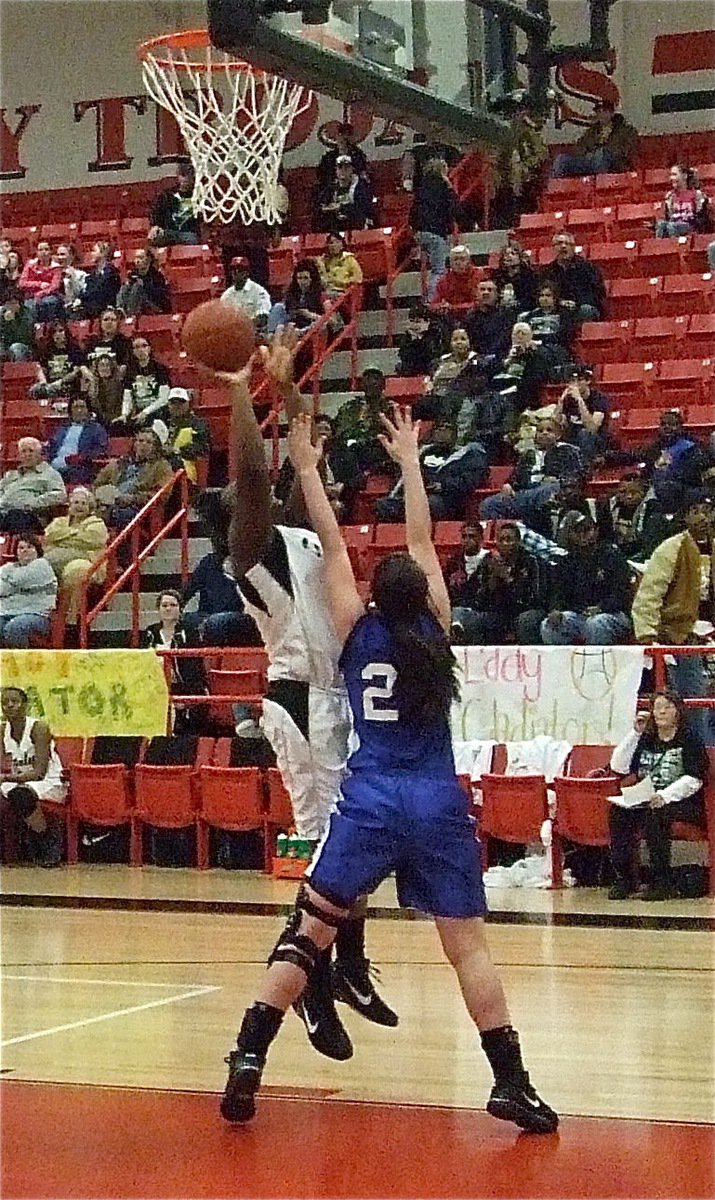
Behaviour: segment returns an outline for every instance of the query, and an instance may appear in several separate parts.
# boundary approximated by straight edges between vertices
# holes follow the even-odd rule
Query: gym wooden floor
[[[715,906],[711,900],[608,904],[603,891],[491,891],[490,939],[535,1083],[563,1116],[560,1133],[544,1139],[523,1135],[483,1113],[491,1076],[430,923],[399,915],[391,882],[375,893],[368,951],[381,972],[380,989],[401,1016],[399,1029],[383,1030],[340,1008],[356,1049],[349,1063],[331,1063],[311,1050],[301,1024],[290,1014],[269,1058],[258,1116],[249,1129],[227,1129],[218,1117],[217,1098],[226,1077],[223,1062],[296,886],[241,872],[84,867],[55,871],[5,868],[2,881],[3,1197],[174,1196],[715,1196],[714,942]]]

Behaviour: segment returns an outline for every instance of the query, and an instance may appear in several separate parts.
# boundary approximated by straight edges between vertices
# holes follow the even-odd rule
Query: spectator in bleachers
[[[39,322],[59,318],[64,314],[61,297],[61,272],[58,264],[52,253],[50,243],[43,239],[37,243],[36,256],[26,262],[20,278],[20,287],[34,319]]]
[[[507,354],[493,376],[493,384],[498,387],[500,394],[512,397],[515,411],[522,412],[527,409],[537,409],[539,404],[541,386],[550,378],[550,363],[547,353],[536,338],[530,325],[522,321],[517,321],[511,331],[511,345]]]
[[[348,250],[345,237],[340,233],[330,233],[327,238],[325,251],[317,260],[317,264],[323,286],[328,296],[334,298],[341,294],[354,284],[360,284],[364,281],[362,269],[356,257]]]
[[[565,427],[565,440],[578,447],[584,464],[588,464],[605,453],[608,445],[611,404],[607,396],[592,385],[593,372],[589,366],[577,365],[571,369],[569,382],[556,403],[556,414],[563,418]]]
[[[599,541],[596,524],[590,516],[581,513],[571,527],[566,556],[561,557],[552,569],[549,593],[550,613],[541,624],[541,638],[546,645],[569,645],[580,644],[611,645],[628,641],[633,631],[629,614],[631,598],[631,573],[625,556],[614,545]]]
[[[197,480],[197,459],[208,458],[210,449],[210,437],[208,423],[192,411],[191,396],[185,388],[175,387],[168,392],[168,431],[167,450],[176,461],[175,465],[185,470],[190,481],[195,484]]]
[[[158,434],[152,430],[143,430],[136,434],[132,453],[122,459],[113,459],[101,469],[95,480],[94,491],[98,504],[106,510],[109,518],[108,523],[114,529],[123,529],[144,506],[172,477],[171,467],[164,453],[164,448]]]
[[[568,548],[571,528],[579,513],[589,517],[596,524],[596,501],[586,496],[587,474],[582,470],[572,470],[564,473],[559,480],[559,487],[550,505],[544,511],[545,520],[540,527],[543,535],[552,538],[560,548]]]
[[[709,199],[698,185],[697,172],[682,164],[675,164],[670,171],[671,189],[666,193],[663,206],[663,218],[656,222],[656,236],[660,238],[668,238],[688,235],[695,232],[707,231],[710,227]]]
[[[191,629],[183,622],[182,597],[178,591],[167,589],[158,594],[156,604],[159,621],[148,626],[143,635],[142,642],[145,647],[159,649],[186,649],[197,644]],[[170,687],[171,695],[201,695],[206,693],[206,683],[202,660],[198,658],[180,656],[171,658]],[[183,706],[174,713],[173,734],[191,733],[202,726],[201,709],[193,709],[189,706]]]
[[[231,284],[222,294],[221,302],[240,310],[254,322],[256,328],[264,328],[271,310],[271,298],[268,290],[250,277],[250,264],[248,258],[239,255],[231,260]]]
[[[357,173],[349,156],[340,154],[336,161],[336,170],[335,179],[321,190],[318,200],[318,209],[320,225],[325,232],[339,232],[347,230],[362,230],[373,227],[375,222],[375,198],[370,184],[365,177]]]
[[[84,353],[64,323],[58,320],[46,327],[46,335],[38,350],[38,382],[30,387],[30,396],[34,398],[47,399],[70,395],[73,387],[77,383],[84,358]]]
[[[551,173],[553,178],[576,177],[607,173],[617,173],[631,170],[635,159],[638,145],[638,134],[634,127],[627,122],[621,113],[616,113],[614,103],[603,99],[596,107],[593,122],[575,143],[573,151],[557,155],[554,160]]]
[[[707,248],[707,252],[709,267],[711,271],[715,272],[715,240],[709,244]]]
[[[420,302],[409,309],[406,331],[397,337],[398,357],[396,372],[398,376],[409,377],[429,374],[442,349],[443,343],[443,335],[441,329],[434,320],[429,308]]]
[[[12,361],[27,361],[33,359],[34,349],[34,324],[31,313],[23,303],[20,292],[16,292],[8,295],[0,313],[0,359]]]
[[[23,267],[22,257],[15,250],[9,249],[4,260],[4,265],[0,265],[0,304],[4,304],[9,296],[18,293],[22,296],[20,285]]]
[[[109,350],[98,350],[89,355],[86,363],[80,367],[79,384],[80,394],[84,396],[89,407],[95,414],[98,420],[108,429],[116,422],[121,421],[121,416],[124,385],[124,374],[115,357]]]
[[[341,405],[334,420],[334,431],[336,451],[350,450],[355,456],[358,468],[363,473],[379,472],[394,475],[392,462],[379,441],[379,436],[382,432],[381,415],[390,413],[390,402],[385,395],[385,374],[377,367],[366,367],[362,372],[360,383],[362,391]]]
[[[511,332],[516,315],[513,309],[501,307],[499,303],[499,294],[496,283],[492,280],[483,280],[477,284],[477,302],[475,307],[466,319],[465,325],[472,347],[480,356],[490,356],[495,360],[501,360],[509,351]]]
[[[541,589],[539,561],[522,547],[519,527],[510,521],[497,527],[496,548],[485,555],[462,589],[460,603],[452,610],[452,640],[462,644],[497,644],[513,640],[522,645],[540,644],[540,627],[545,615],[544,606],[538,607]]]
[[[472,307],[476,303],[477,293],[477,286],[481,278],[481,270],[472,261],[469,249],[462,245],[456,245],[449,252],[449,267],[438,281],[432,301],[432,307],[448,311],[454,308]]]
[[[121,284],[120,272],[114,264],[112,247],[108,241],[98,241],[92,248],[91,255],[92,265],[86,276],[83,296],[73,303],[73,315],[78,318],[83,317],[93,319],[100,316],[103,310],[114,307]]]
[[[123,382],[123,393],[121,413],[121,421],[131,432],[143,426],[150,426],[157,417],[166,421],[171,381],[168,369],[154,357],[149,340],[144,336],[136,333],[131,342],[131,354]]]
[[[635,544],[631,556],[633,560],[643,563],[647,561],[660,544],[680,530],[683,502],[683,488],[666,480],[659,480],[654,487],[649,488],[645,479],[644,484],[647,488],[646,497],[635,521]]]
[[[148,242],[154,246],[166,246],[179,244],[198,245],[201,241],[201,224],[193,203],[193,194],[195,178],[193,168],[189,162],[177,164],[177,183],[162,192],[155,198],[150,208]]]
[[[74,487],[69,496],[67,515],[56,517],[45,530],[44,541],[45,559],[49,562],[57,577],[67,625],[76,625],[79,618],[80,596],[82,583],[90,566],[106,547],[109,535],[105,523],[97,513],[95,497],[86,486]],[[93,577],[93,582],[102,583],[106,574],[106,568],[100,567]]]
[[[86,484],[91,482],[96,472],[96,459],[104,457],[107,453],[108,435],[105,427],[95,419],[84,396],[76,396],[70,402],[68,422],[55,430],[48,446],[47,457],[50,464],[62,477],[66,484]]]
[[[86,286],[87,272],[77,267],[77,252],[75,247],[68,243],[62,243],[57,248],[56,257],[61,273],[61,289],[60,293],[64,308],[64,316],[66,320],[72,317],[77,306],[77,302],[81,303]]]
[[[487,551],[483,546],[483,530],[479,521],[468,521],[463,524],[460,533],[461,548],[451,556],[444,568],[444,575],[452,606],[463,604],[464,587],[470,580]]]
[[[434,298],[439,279],[446,273],[449,248],[458,212],[458,198],[448,178],[448,167],[444,158],[436,157],[426,161],[422,177],[415,189],[410,221],[418,247],[426,257],[428,269],[427,298],[430,303]]]
[[[530,112],[526,106],[522,105],[516,108],[512,123],[514,136],[509,149],[499,157],[497,164],[498,184],[493,204],[494,212],[493,228],[508,228],[517,223],[520,213],[536,211],[543,181],[545,165],[548,159],[548,152],[543,133],[545,118],[540,114]]]
[[[171,312],[171,303],[168,280],[159,267],[153,252],[150,248],[140,248],[135,251],[134,264],[118,293],[116,303],[118,309],[130,318],[140,314],[158,314]]]
[[[434,365],[430,380],[427,385],[428,395],[439,398],[449,394],[454,380],[479,361],[479,356],[472,348],[469,335],[463,326],[457,326],[451,333],[448,353],[442,355]],[[441,406],[436,406],[423,402],[416,414],[419,418],[430,417],[439,412]]]
[[[337,174],[337,163],[340,158],[349,158],[356,174],[363,175],[367,173],[368,167],[367,159],[363,151],[354,141],[354,130],[351,124],[346,121],[338,125],[335,144],[321,156],[317,169],[317,181],[320,189],[326,188],[336,180]]]
[[[576,242],[572,234],[565,230],[561,230],[554,234],[552,244],[555,254],[554,260],[543,268],[540,278],[552,281],[558,289],[562,302],[574,309],[575,323],[603,320],[606,312],[606,289],[604,279],[599,267],[576,253]]]
[[[471,442],[458,447],[456,422],[440,418],[433,426],[429,443],[420,451],[420,463],[431,514],[434,520],[464,518],[467,501],[473,490],[483,485],[488,473],[488,462],[485,448],[479,442]],[[405,506],[402,480],[399,480],[388,496],[375,502],[375,512],[379,521],[400,522],[405,520]]]
[[[499,264],[492,276],[498,290],[499,303],[504,307],[519,312],[531,310],[536,305],[538,288],[538,274],[531,264],[528,254],[516,240],[509,240],[502,250],[499,259]]]
[[[209,524],[212,550],[201,558],[191,574],[183,590],[182,601],[184,607],[193,597],[198,595],[198,611],[183,614],[185,627],[199,636],[202,643],[214,646],[261,645],[260,637],[253,619],[245,613],[243,603],[234,580],[227,574],[224,567],[229,555],[228,548],[226,512],[221,503],[221,494],[214,491],[203,493],[197,504],[202,517]]]
[[[19,463],[18,468],[6,472],[0,479],[0,532],[14,534],[41,532],[44,525],[44,519],[52,508],[65,503],[67,496],[64,482],[58,472],[42,459],[42,443],[34,437],[25,437],[18,440],[17,448]]]
[[[503,485],[499,494],[487,497],[480,505],[480,516],[484,519],[521,519],[528,525],[542,517],[542,509],[547,508],[559,491],[559,480],[566,474],[580,471],[582,464],[578,450],[563,440],[563,429],[559,419],[549,418],[538,422],[535,437],[535,448],[525,450],[519,457],[508,482]]]
[[[630,559],[637,550],[639,524],[643,513],[647,488],[645,482],[638,476],[630,476],[621,480],[612,494],[596,502],[596,518],[600,536],[618,547]]]
[[[0,566],[0,646],[7,648],[24,649],[29,647],[35,638],[47,638],[50,632],[50,615],[56,606],[57,594],[57,581],[51,566],[43,556],[42,542],[33,534],[23,534],[16,540],[15,559]]]
[[[573,310],[562,305],[556,285],[551,281],[544,281],[539,285],[536,307],[519,315],[518,322],[525,322],[529,325],[549,364],[550,377],[552,381],[563,377],[559,372],[569,360],[569,349],[574,333]]]
[[[315,259],[305,258],[297,262],[282,302],[275,303],[270,309],[267,325],[268,333],[273,333],[278,327],[290,323],[300,330],[307,330],[318,321],[324,312],[326,305],[321,277]]]
[[[706,461],[705,452],[698,442],[685,431],[683,415],[677,410],[667,410],[660,415],[658,435],[642,454],[645,461],[644,476],[657,491],[663,485],[674,485],[681,493],[681,499],[685,499],[686,493],[701,486],[702,471]]]
[[[613,750],[610,767],[618,775],[635,775],[639,781],[649,777],[656,791],[648,802],[636,807],[609,805],[610,851],[615,879],[608,898],[621,901],[637,891],[638,845],[642,836],[646,842],[650,866],[649,886],[637,892],[640,900],[663,901],[675,896],[671,875],[671,821],[685,821],[706,828],[702,788],[708,776],[708,759],[702,741],[693,728],[679,694],[663,689],[653,696],[648,714],[638,712],[632,731]]]
[[[99,322],[99,332],[88,339],[86,346],[87,357],[98,350],[112,353],[123,376],[130,359],[132,346],[131,339],[119,330],[121,317],[116,308],[107,306],[101,314]]]
[[[11,239],[0,235],[0,272],[6,269],[9,255],[13,250]]]
[[[462,445],[471,441],[478,441],[485,447],[491,464],[501,460],[505,436],[513,426],[513,406],[509,398],[496,393],[491,386],[490,373],[484,361],[470,349],[468,337],[464,329],[458,328],[453,331],[450,343],[451,351],[439,360],[425,395],[414,402],[412,411],[415,418],[431,420],[445,417],[456,423],[458,444]]]

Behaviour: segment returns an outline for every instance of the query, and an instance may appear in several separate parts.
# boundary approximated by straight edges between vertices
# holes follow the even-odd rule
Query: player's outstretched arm
[[[377,436],[390,456],[401,468],[404,489],[407,544],[409,553],[422,568],[427,576],[431,602],[436,615],[445,632],[449,632],[451,625],[451,606],[440,563],[432,541],[432,520],[420,465],[418,444],[419,424],[414,425],[410,414],[395,407],[391,418],[381,415],[381,421],[386,433]]]
[[[236,576],[241,577],[258,562],[273,529],[273,513],[271,485],[262,434],[256,419],[249,388],[251,361],[237,373],[218,373],[219,377],[232,386],[232,435],[234,448],[235,478],[231,480],[231,518],[229,530],[229,548]]]
[[[365,610],[358,593],[348,553],[319,472],[319,466],[322,456],[322,446],[312,444],[312,420],[306,413],[292,421],[288,439],[289,454],[301,487],[310,520],[323,548],[327,588],[327,597],[332,619],[339,638],[343,643]]]

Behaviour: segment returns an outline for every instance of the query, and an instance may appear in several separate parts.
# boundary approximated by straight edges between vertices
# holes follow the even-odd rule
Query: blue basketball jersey
[[[376,770],[380,771],[411,770],[425,776],[454,776],[454,765],[448,717],[444,717],[428,728],[409,723],[400,712],[394,695],[397,679],[393,641],[388,625],[379,614],[370,611],[358,621],[345,644],[340,661],[353,715],[354,734],[358,744],[348,762],[349,770]],[[418,623],[418,632],[426,639],[441,636],[440,626],[432,616],[423,616]]]

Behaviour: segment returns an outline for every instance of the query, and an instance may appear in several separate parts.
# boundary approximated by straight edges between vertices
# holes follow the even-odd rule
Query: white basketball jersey
[[[36,718],[26,718],[22,736],[18,744],[13,738],[10,723],[5,721],[3,732],[3,753],[9,757],[14,771],[30,766],[34,763],[35,749],[31,734],[36,722]],[[48,768],[43,780],[37,781],[49,786],[63,787],[63,767],[55,746],[54,739],[50,741]]]
[[[325,586],[322,546],[313,531],[277,525],[270,543],[259,562],[248,570],[244,578],[237,586],[248,614],[256,621],[269,657],[268,680],[288,679],[308,683],[319,688],[344,688],[338,665],[341,648],[329,614]]]

